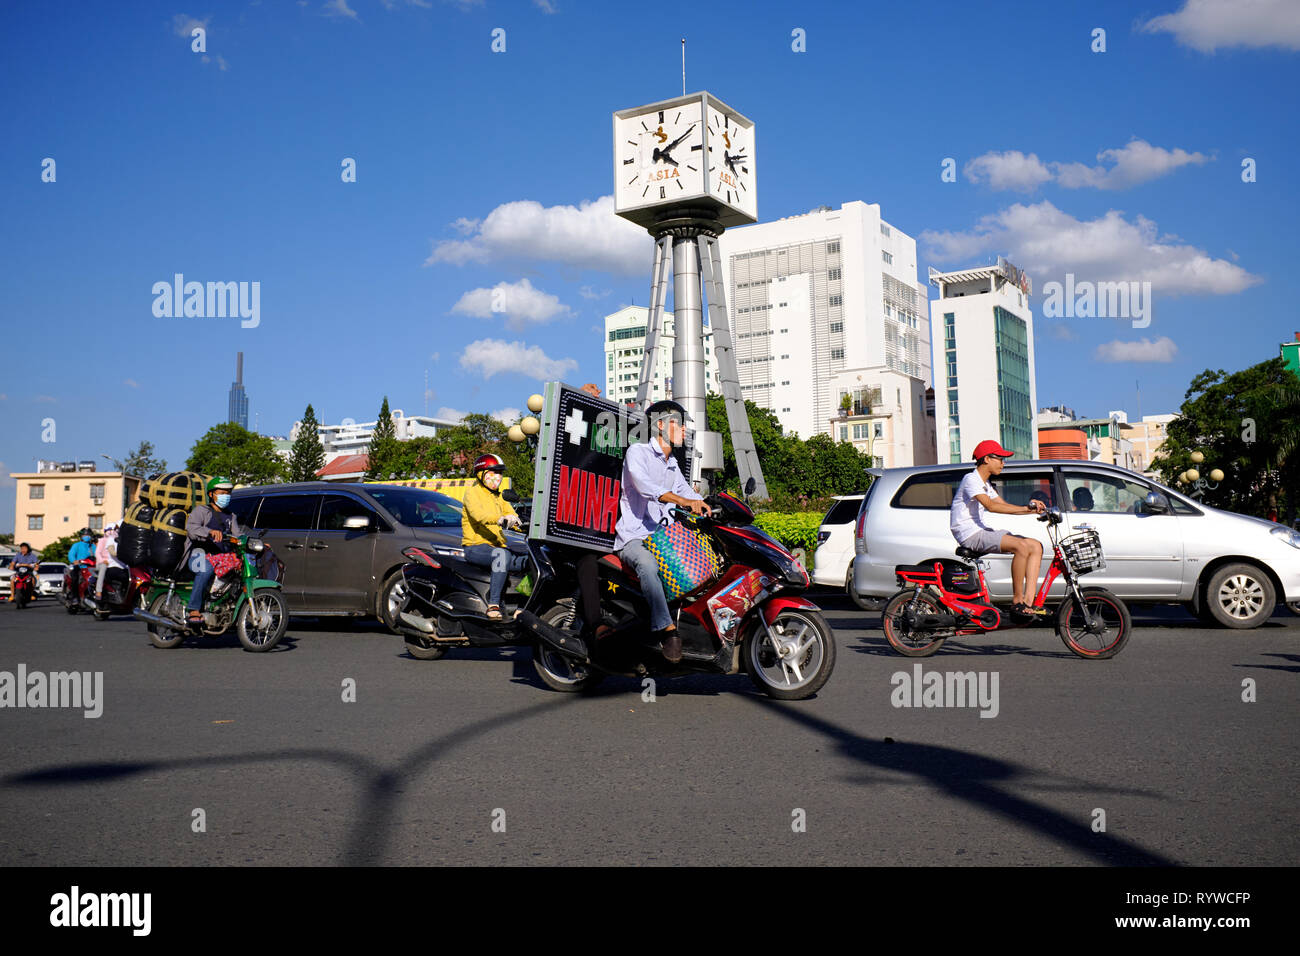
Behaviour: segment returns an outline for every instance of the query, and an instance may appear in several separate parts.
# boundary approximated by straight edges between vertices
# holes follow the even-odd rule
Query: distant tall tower
[[[230,388],[228,403],[228,423],[237,423],[246,430],[248,425],[248,401],[242,381],[243,365],[243,351],[237,353],[237,372],[236,379]]]

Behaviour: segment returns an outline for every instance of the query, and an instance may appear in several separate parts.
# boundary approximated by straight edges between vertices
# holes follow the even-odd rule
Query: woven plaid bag
[[[657,529],[646,541],[646,547],[655,558],[667,599],[671,601],[699,587],[716,576],[722,563],[706,536],[680,522],[673,522]]]

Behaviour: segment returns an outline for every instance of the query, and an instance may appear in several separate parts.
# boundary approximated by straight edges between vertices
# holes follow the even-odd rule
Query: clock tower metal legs
[[[637,393],[637,405],[644,409],[649,398],[663,331],[663,320],[671,262],[674,297],[675,332],[671,394],[694,420],[698,440],[707,430],[703,318],[705,301],[712,331],[716,374],[720,391],[723,396],[742,490],[752,477],[755,482],[754,497],[763,501],[768,495],[740,387],[721,274],[720,255],[716,235],[721,229],[713,222],[702,228],[695,222],[678,220],[655,237],[651,298],[641,373]],[[701,479],[698,457],[689,478]]]
[[[644,409],[649,398],[652,378],[657,367],[657,356],[663,325],[663,315],[669,281],[669,250],[672,236],[664,235],[656,238],[652,275],[651,297],[647,331],[643,353],[643,360],[636,398],[637,407]]]
[[[724,401],[742,491],[751,476],[755,481],[754,497],[761,500],[769,498],[759,458],[756,451],[739,382],[733,342],[725,300],[725,292],[721,278],[721,266],[717,238],[702,234],[697,239],[702,270],[702,278],[713,337],[715,372]]]

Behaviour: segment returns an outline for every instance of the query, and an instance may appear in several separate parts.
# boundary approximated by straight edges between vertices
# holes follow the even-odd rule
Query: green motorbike
[[[234,552],[240,559],[240,567],[214,579],[204,602],[201,625],[186,623],[187,607],[195,581],[159,575],[153,578],[146,597],[145,609],[135,610],[134,616],[147,624],[151,641],[156,647],[165,649],[180,646],[188,636],[216,637],[226,633],[233,627],[244,650],[264,653],[274,648],[285,632],[290,617],[280,582],[259,577],[253,556],[261,553],[266,547],[259,538],[244,535],[233,540]]]

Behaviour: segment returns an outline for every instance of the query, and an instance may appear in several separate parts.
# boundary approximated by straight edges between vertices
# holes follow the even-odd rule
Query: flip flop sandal
[[[489,605],[486,615],[489,620],[498,621],[502,620],[503,617],[499,606],[495,605]]]

